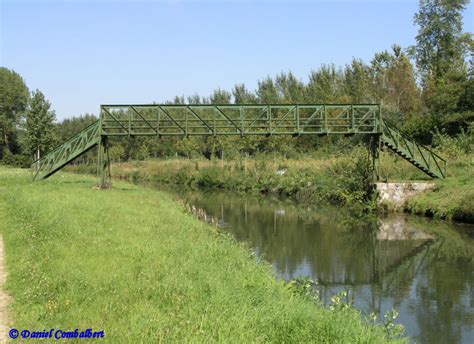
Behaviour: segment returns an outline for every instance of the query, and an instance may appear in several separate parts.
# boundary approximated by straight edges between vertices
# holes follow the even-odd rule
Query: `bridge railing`
[[[342,134],[372,134],[381,132],[381,113],[379,104],[335,105],[323,105],[313,104],[291,105],[280,104],[264,105],[253,104],[245,105],[212,104],[194,105],[158,104],[154,105],[101,105],[102,135],[108,136],[181,136],[204,135],[287,135]]]

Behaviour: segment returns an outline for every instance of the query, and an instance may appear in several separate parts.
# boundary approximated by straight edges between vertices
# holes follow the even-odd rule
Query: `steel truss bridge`
[[[288,135],[296,136],[307,135],[367,135],[371,137],[369,146],[374,166],[375,175],[378,179],[378,165],[380,148],[384,145],[432,178],[446,178],[446,161],[427,147],[418,143],[411,137],[383,119],[380,104],[251,104],[245,105],[213,104],[151,104],[139,105],[127,104],[125,105],[100,105],[100,119],[52,150],[41,159],[33,164],[35,180],[47,178],[76,158],[98,145],[98,173],[100,186],[105,187],[110,184],[110,165],[108,155],[109,137],[162,136],[172,136],[187,137],[196,135],[211,136]]]

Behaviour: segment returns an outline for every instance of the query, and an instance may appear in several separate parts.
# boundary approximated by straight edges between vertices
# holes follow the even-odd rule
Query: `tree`
[[[54,112],[50,110],[51,104],[45,98],[42,92],[37,89],[32,95],[26,114],[26,118],[24,124],[25,133],[23,137],[23,147],[27,153],[33,155],[35,160],[40,159],[43,154],[52,146],[55,140],[55,116]]]
[[[304,84],[299,80],[290,72],[286,74],[282,73],[276,76],[275,82],[276,86],[279,96],[283,103],[295,103],[303,101],[305,88]]]
[[[371,82],[370,69],[362,60],[358,59],[353,59],[350,65],[346,65],[344,72],[344,80],[343,87],[346,98],[343,102],[360,103],[364,103],[374,101],[370,95],[371,87]]]
[[[430,74],[441,77],[450,70],[452,64],[464,59],[471,35],[463,33],[462,22],[462,12],[470,0],[420,0],[420,8],[414,19],[415,24],[419,26],[418,34],[416,37],[417,46],[411,48],[414,52],[418,69],[422,74],[423,79],[426,81]]]
[[[234,103],[237,104],[252,104],[257,102],[257,100],[256,95],[247,90],[247,89],[244,84],[236,84],[232,90],[232,94],[234,98]]]
[[[462,12],[470,1],[466,0],[420,0],[420,8],[414,19],[415,24],[420,27],[416,39],[416,45],[411,50],[416,60],[416,64],[421,74],[421,79],[424,90],[424,96],[427,106],[436,114],[447,113],[456,111],[467,80],[467,68],[465,60],[468,49],[472,41],[472,35],[463,32],[462,21]]]
[[[279,101],[279,97],[277,89],[275,84],[272,78],[268,77],[263,80],[259,81],[258,84],[257,95],[259,103],[278,103]]]
[[[474,40],[471,44],[471,55],[469,72],[468,77],[465,88],[464,87],[464,92],[459,101],[459,111],[474,111]]]
[[[384,51],[375,55],[371,63],[373,82],[373,93],[377,102],[383,102],[384,106],[396,112],[400,112],[404,114],[415,113],[419,112],[421,108],[420,93],[416,81],[415,71],[408,57],[402,50],[400,46],[394,45],[392,48],[392,52]]]
[[[201,104],[201,96],[200,98],[199,94],[195,93],[194,95],[190,96],[187,97],[187,100],[188,104]]]
[[[342,86],[343,78],[340,71],[338,71],[334,65],[322,65],[319,69],[310,73],[309,77],[309,81],[306,88],[306,98],[309,103],[333,103],[338,102],[342,92]]]
[[[227,91],[219,88],[215,90],[214,91],[210,98],[211,103],[216,104],[230,104],[231,100],[231,94]]]
[[[16,127],[19,122],[21,113],[26,109],[28,103],[29,93],[27,86],[21,76],[12,70],[0,66],[0,156],[1,158],[4,148],[14,151],[16,131]]]
[[[464,93],[465,88],[468,81],[465,68],[459,64],[457,65],[453,65],[452,69],[446,72],[446,74],[441,77],[437,77],[434,75],[430,75],[423,95],[427,106],[437,116],[456,112],[460,110],[459,105]]]

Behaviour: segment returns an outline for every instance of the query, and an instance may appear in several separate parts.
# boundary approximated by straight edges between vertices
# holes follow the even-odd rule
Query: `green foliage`
[[[353,59],[350,65],[346,65],[344,72],[344,90],[345,96],[344,102],[353,103],[372,103],[373,99],[371,96],[372,91],[371,82],[372,84],[370,68],[363,61],[359,59]]]
[[[259,103],[277,103],[278,101],[278,92],[275,83],[272,78],[268,77],[258,82],[258,87],[256,92]]]
[[[440,1],[435,0],[420,0],[420,11],[415,15],[415,22],[419,27],[419,32],[416,38],[417,44],[410,49],[416,58],[417,67],[420,71],[424,87],[424,95],[425,101],[430,110],[438,115],[458,111],[458,106],[463,96],[467,78],[467,67],[465,61],[466,55],[472,43],[471,34],[463,33],[462,22],[462,13],[469,1],[465,0]]]
[[[433,113],[439,115],[444,115],[455,112],[459,110],[459,104],[463,95],[467,81],[465,68],[459,66],[459,68],[451,70],[441,77],[431,77],[429,78],[424,96],[426,100],[426,104]]]
[[[148,145],[147,146],[146,142],[142,142],[140,145],[136,154],[136,158],[139,160],[145,160],[149,158],[150,157],[150,153]]]
[[[2,160],[0,160],[0,164],[16,167],[24,168],[28,168],[32,162],[31,158],[27,156],[19,154],[12,154],[9,149],[5,148],[4,147],[4,151],[2,155]]]
[[[351,158],[341,159],[330,168],[330,175],[338,181],[339,189],[335,189],[339,191],[339,197],[344,203],[349,204],[359,203],[360,204],[367,204],[372,200],[373,192],[373,183],[374,173],[371,160],[369,158],[368,151],[362,147],[355,148],[350,157]]]
[[[416,58],[417,65],[426,81],[430,74],[434,74],[437,77],[442,77],[457,63],[463,60],[469,43],[469,36],[463,33],[462,24],[462,12],[470,0],[453,0],[449,1],[427,0],[420,0],[420,5],[419,12],[415,15],[414,20],[415,24],[419,26],[419,32],[416,38],[417,45],[412,48]]]
[[[184,138],[181,140],[177,141],[176,146],[177,153],[181,156],[189,158],[194,157],[198,153],[200,149],[198,141],[196,138]]]
[[[114,145],[109,148],[109,156],[112,162],[118,162],[122,161],[125,157],[125,150],[123,146],[121,145]]]
[[[461,128],[461,133],[455,137],[447,135],[445,130],[440,131],[438,128],[433,134],[433,146],[437,147],[440,152],[445,156],[450,159],[455,159],[462,156],[470,153],[473,151],[474,141],[474,121],[467,131]]]
[[[404,333],[404,329],[403,325],[399,324],[395,324],[394,322],[398,317],[398,310],[387,310],[382,321],[382,325],[389,338],[401,338]],[[375,313],[371,313],[370,318],[374,324],[377,323],[377,316]]]
[[[317,283],[313,281],[310,277],[299,277],[288,282],[288,287],[291,292],[297,295],[300,295],[306,298],[311,299],[315,301],[319,301],[319,293],[317,289]]]
[[[305,86],[302,81],[299,80],[290,72],[286,73],[281,73],[275,77],[275,84],[278,96],[279,102],[286,103],[300,103],[304,101]]]
[[[461,96],[459,100],[459,111],[465,111],[474,109],[474,43],[471,43],[471,62],[470,60],[471,65],[470,70],[467,81],[464,86],[464,91]]]
[[[306,102],[327,103],[334,103],[341,102],[342,92],[343,94],[342,86],[344,81],[343,76],[334,65],[323,65],[317,70],[311,71],[309,77],[309,81],[306,87]]]
[[[338,310],[345,310],[349,309],[354,306],[353,305],[349,298],[349,292],[345,290],[341,292],[336,294],[331,297],[331,304],[328,308],[333,311]]]
[[[22,138],[22,144],[26,153],[35,156],[35,160],[38,159],[53,146],[55,139],[55,128],[54,124],[55,118],[55,114],[50,109],[51,105],[45,98],[42,92],[37,89],[32,95],[28,108],[23,125],[25,132],[24,136]]]
[[[255,95],[246,88],[244,84],[238,84],[233,87],[232,94],[234,99],[234,103],[237,104],[252,104],[257,102],[257,99]]]
[[[228,91],[217,88],[213,93],[210,98],[210,102],[214,104],[229,104],[231,101],[231,93],[228,92]]]
[[[380,53],[376,53],[372,61],[371,66],[375,86],[374,91],[375,97],[378,102],[383,102],[384,110],[391,111],[397,113],[408,114],[419,113],[421,106],[420,91],[416,83],[415,72],[413,66],[408,57],[402,50],[400,46],[394,45],[392,48],[392,53],[385,51]],[[384,111],[384,114],[388,113]]]
[[[0,67],[0,154],[7,148],[14,153],[18,153],[16,142],[17,136],[16,127],[20,120],[20,117],[27,107],[29,96],[29,91],[22,77],[17,73],[4,67]]]
[[[447,115],[442,118],[441,122],[437,123],[437,126],[441,128],[450,136],[454,136],[458,135],[462,131],[466,132],[469,128],[474,122],[474,110],[470,110],[472,111],[467,111],[459,113],[452,113]]]
[[[225,181],[225,175],[220,168],[214,167],[208,167],[200,170],[199,175],[196,180],[196,185],[201,188],[210,189],[214,188],[218,189],[220,188],[224,188],[226,184]]]
[[[98,119],[94,114],[86,114],[78,116],[74,116],[69,118],[66,118],[60,122],[56,124],[57,138],[58,143],[61,143],[72,137],[85,128],[93,123]]]
[[[429,145],[432,140],[432,134],[436,127],[440,127],[440,121],[438,117],[431,115],[427,114],[422,116],[416,115],[412,115],[408,116],[406,121],[403,124],[401,129],[421,143],[425,145]]]

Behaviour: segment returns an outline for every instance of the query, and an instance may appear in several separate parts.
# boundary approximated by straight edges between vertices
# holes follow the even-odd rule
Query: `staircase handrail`
[[[427,167],[430,165],[426,162],[426,159],[421,151],[420,147],[428,153],[435,157],[433,160],[441,173],[445,178],[447,174],[447,160],[442,157],[426,146],[417,142],[417,140],[407,133],[400,129],[394,124],[390,121],[386,119],[382,119],[381,124],[382,122],[382,133],[384,134],[387,129],[389,130],[389,134],[392,139],[394,139],[390,131],[393,130],[397,131],[400,136],[405,140],[408,140],[414,143],[414,144],[420,153]],[[438,159],[444,165],[442,170],[438,163]],[[404,142],[412,155],[414,156],[414,154],[411,150],[409,146]],[[396,140],[393,141],[397,144]]]
[[[102,120],[98,119],[74,135],[67,139],[67,140],[56,146],[45,154],[39,159],[35,160],[32,164],[32,166],[46,158],[49,154],[51,154],[56,151],[60,149],[63,145],[71,141],[80,133],[86,130],[95,125]]]
[[[422,147],[444,162],[448,161],[442,157],[433,151],[433,150],[422,144],[417,142],[417,140],[407,133],[400,129],[390,121],[384,118],[382,121],[389,129],[393,129],[397,130],[400,134],[402,136],[407,139],[416,143],[417,145]]]

